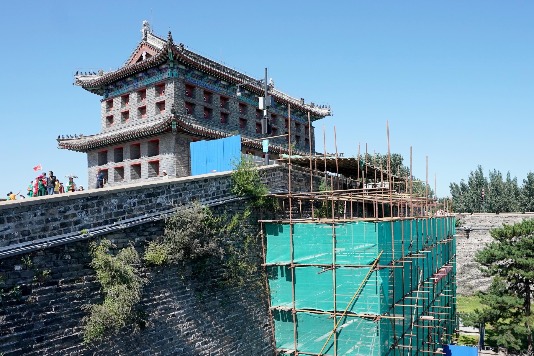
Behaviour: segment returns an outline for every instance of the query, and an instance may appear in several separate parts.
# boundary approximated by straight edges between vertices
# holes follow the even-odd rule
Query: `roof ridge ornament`
[[[168,33],[167,43],[164,45],[168,48],[167,49],[168,58],[171,63],[171,67],[173,66],[174,58],[173,53],[173,49],[174,45],[172,35],[170,30]]]
[[[142,23],[142,28],[141,30],[142,34],[142,38],[143,40],[147,40],[147,37],[148,33],[152,33],[150,25],[148,21],[146,20],[145,19]]]

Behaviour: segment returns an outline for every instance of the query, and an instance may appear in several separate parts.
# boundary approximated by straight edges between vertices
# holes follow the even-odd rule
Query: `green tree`
[[[503,179],[501,172],[494,170],[489,172],[488,181],[488,189],[485,195],[484,207],[484,211],[497,213],[504,212],[508,210],[508,201],[506,197],[506,192],[507,188]]]
[[[450,190],[452,201],[454,211],[471,213],[480,212],[490,212],[494,213],[524,211],[534,208],[534,175],[530,174],[524,182],[524,186],[520,189],[516,177],[512,178],[509,171],[504,179],[502,173],[496,170],[490,171],[488,177],[485,177],[481,166],[478,166],[476,170],[470,173],[467,183],[463,180],[458,183],[450,183]]]
[[[523,304],[523,300],[519,297],[508,290],[507,283],[499,277],[495,277],[487,291],[478,293],[483,309],[475,309],[474,313],[469,313],[462,316],[462,320],[465,325],[479,327],[483,325],[492,326],[486,330],[486,343],[496,346],[502,346],[512,350],[520,351],[528,348],[527,338],[528,328],[524,324],[530,324],[529,319],[524,313],[522,308]]]
[[[529,172],[526,179],[523,180],[523,185],[520,192],[520,210],[524,212],[527,211],[531,212],[534,211],[534,173]]]
[[[149,243],[144,258],[149,264],[160,265],[166,263],[175,263],[187,260],[195,260],[215,256],[222,260],[224,254],[223,241],[226,235],[224,221],[224,217],[215,216],[209,208],[203,206],[198,203],[193,203],[192,205],[183,207],[165,221],[165,228],[163,236]]]
[[[467,182],[469,189],[467,196],[467,204],[470,210],[469,212],[485,212],[484,207],[485,194],[487,191],[487,186],[488,184],[483,172],[482,168],[479,164],[476,171],[471,172]]]
[[[490,324],[493,330],[492,337],[496,344],[515,350],[532,350],[532,320],[531,310],[532,288],[534,284],[534,219],[511,225],[504,224],[502,228],[492,229],[490,233],[494,241],[476,254],[475,260],[480,263],[485,274],[494,277],[492,285],[487,292],[480,294],[481,302],[486,306],[481,310],[477,310],[467,319],[472,323],[478,322]]]
[[[520,211],[520,201],[521,191],[518,185],[517,178],[511,178],[510,172],[508,172],[505,183],[505,193],[504,195],[505,199],[506,212],[515,212]]]
[[[455,183],[450,183],[450,190],[453,208],[454,211],[461,212],[469,212],[466,196],[467,196],[469,190],[467,184],[462,180],[459,184]]]

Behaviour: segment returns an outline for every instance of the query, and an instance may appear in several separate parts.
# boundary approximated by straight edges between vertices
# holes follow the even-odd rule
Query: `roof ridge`
[[[80,85],[86,89],[91,91],[97,87],[102,85],[106,82],[123,79],[124,77],[145,69],[151,65],[157,65],[168,58],[172,58],[172,52],[175,52],[177,58],[197,68],[219,76],[221,80],[226,80],[233,84],[244,85],[260,96],[264,89],[257,79],[217,61],[195,52],[187,48],[183,43],[174,44],[170,30],[166,40],[152,33],[149,23],[144,21],[142,30],[143,38],[129,58],[125,65],[117,70],[105,73],[101,75],[85,78],[75,77],[75,84]],[[324,105],[316,105],[312,102],[308,104],[304,102],[304,99],[299,99],[274,88],[274,85],[270,85],[269,90],[272,96],[280,102],[289,104],[298,110],[311,112],[314,116],[323,117],[333,115],[330,106]],[[129,63],[142,45],[147,45],[154,49],[155,53],[150,59],[135,63]]]

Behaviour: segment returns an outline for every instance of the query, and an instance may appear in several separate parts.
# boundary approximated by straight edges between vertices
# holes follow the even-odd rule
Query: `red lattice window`
[[[188,102],[185,103],[186,113],[189,115],[194,115],[195,104]]]
[[[156,92],[156,97],[160,97],[165,95],[165,84],[159,84],[155,86]]]
[[[165,101],[161,101],[156,103],[156,114],[164,114],[165,112]]]
[[[113,125],[114,121],[114,117],[113,115],[110,115],[106,116],[106,126],[109,127]]]
[[[114,180],[115,182],[119,182],[124,181],[124,167],[120,166],[114,168]]]
[[[205,107],[204,110],[204,119],[211,119],[212,117],[212,109],[208,108]]]
[[[140,179],[141,177],[141,164],[132,164],[130,167],[130,179],[133,180]]]
[[[193,98],[194,96],[194,91],[195,87],[193,85],[187,84],[185,86],[185,95],[188,97]]]
[[[140,143],[135,143],[130,145],[130,159],[139,159],[141,156]]]
[[[147,156],[152,157],[150,156],[155,156],[159,155],[159,140],[152,140],[147,142]]]
[[[204,91],[203,94],[203,98],[204,102],[209,103],[213,102],[212,101],[212,93],[207,91]]]
[[[221,96],[220,99],[220,107],[226,109],[230,108],[229,107],[229,98]]]
[[[147,111],[146,106],[141,106],[143,107],[139,107],[138,110],[139,118],[146,118],[147,116]]]
[[[137,92],[138,103],[140,103],[145,102],[146,98],[146,89],[142,89]]]
[[[124,108],[128,107],[129,103],[129,94],[121,96],[121,108]]]
[[[125,111],[121,113],[121,123],[126,123],[129,119],[129,111]]]

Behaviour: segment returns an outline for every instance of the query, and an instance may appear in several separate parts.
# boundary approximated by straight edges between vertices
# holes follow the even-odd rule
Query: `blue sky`
[[[91,1],[85,3],[61,0],[1,2],[0,12],[3,34],[0,95],[2,131],[0,153],[4,168],[0,180],[4,192],[24,190],[35,174],[31,168],[41,162],[45,171],[53,170],[59,178],[73,172],[79,176],[78,185],[87,185],[87,162],[85,154],[57,149],[56,137],[61,134],[94,134],[100,131],[100,97],[72,85],[74,72],[116,69],[121,66],[141,40],[141,21],[148,19],[155,33],[164,36],[171,29],[175,43],[182,42],[190,49],[260,79],[266,66],[278,90],[310,102],[331,105],[334,115],[316,123],[317,151],[323,151],[323,129],[326,134],[327,151],[334,152],[334,125],[337,132],[338,151],[352,157],[367,144],[369,152],[387,153],[386,122],[389,122],[391,151],[402,154],[408,166],[410,145],[413,149],[414,175],[425,180],[427,155],[431,187],[436,176],[438,197],[449,195],[449,183],[464,179],[481,164],[486,173],[495,168],[504,174],[508,172],[520,182],[534,169],[531,158],[534,121],[534,2],[530,1],[277,1],[262,2],[240,1]]]

